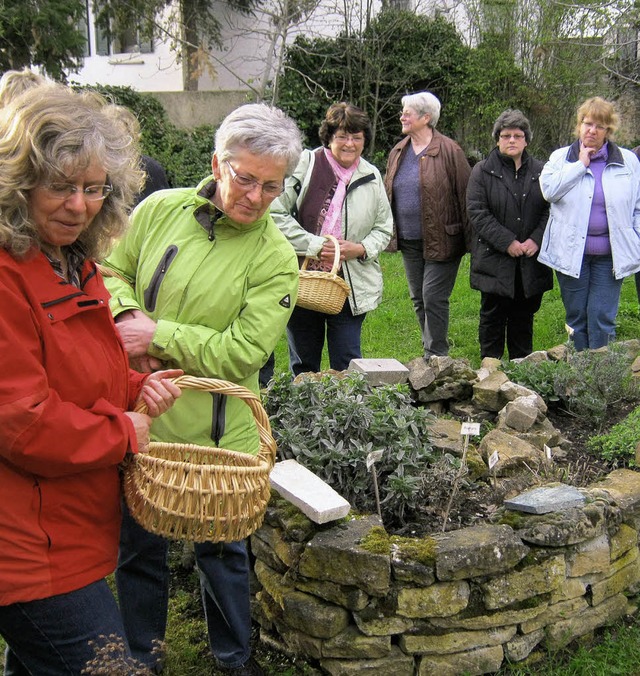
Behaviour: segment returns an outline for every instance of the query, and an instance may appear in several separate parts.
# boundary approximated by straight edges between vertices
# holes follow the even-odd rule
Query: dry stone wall
[[[274,493],[263,526],[251,538],[256,586],[252,613],[260,625],[262,640],[319,665],[323,673],[339,676],[370,674],[377,676],[475,675],[495,672],[507,662],[529,663],[637,610],[633,598],[640,589],[638,533],[640,526],[640,472],[617,469],[602,481],[573,493],[567,501],[529,511],[503,506],[484,524],[416,539],[389,536],[376,516],[349,516],[335,523],[316,525],[291,504]],[[477,420],[488,414],[499,422],[479,445],[477,462],[483,463],[497,449],[501,460],[491,471],[505,482],[518,464],[542,468],[550,451],[561,454],[564,441],[545,416],[546,406],[538,395],[511,382],[489,361],[477,373],[449,358],[432,358],[432,362],[409,364],[409,380],[418,400]],[[461,452],[460,435],[455,421],[440,421],[434,431],[437,445],[449,452]],[[551,486],[553,496],[561,487]]]

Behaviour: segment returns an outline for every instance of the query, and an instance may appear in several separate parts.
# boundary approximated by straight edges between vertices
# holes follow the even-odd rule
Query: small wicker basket
[[[245,388],[223,380],[182,376],[173,380],[181,388],[216,392],[240,398],[250,407],[259,433],[260,445],[258,455],[218,448],[176,443],[150,442],[148,453],[135,455],[123,465],[123,479],[124,493],[129,510],[138,523],[150,532],[172,539],[199,542],[229,542],[242,540],[259,528],[262,523],[270,493],[269,475],[275,461],[276,449],[267,415],[258,397]],[[146,409],[143,403],[137,410],[144,413]]]
[[[299,273],[299,290],[296,305],[311,310],[328,314],[337,314],[341,311],[350,292],[348,284],[337,273],[340,257],[340,251],[337,239],[331,235],[324,236],[334,242],[335,252],[332,268],[330,272],[318,271],[308,271],[307,267],[309,259],[305,258]]]

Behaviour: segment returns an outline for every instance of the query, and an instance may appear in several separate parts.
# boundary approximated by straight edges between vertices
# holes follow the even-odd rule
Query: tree
[[[84,0],[4,0],[0,5],[0,70],[21,69],[27,66],[40,66],[50,77],[65,81],[65,70],[78,70],[86,45],[86,38],[79,28],[86,15]]]
[[[318,141],[316,131],[328,105],[336,101],[347,100],[367,111],[373,122],[375,134],[368,152],[379,164],[400,131],[398,120],[402,95],[423,89],[430,89],[448,106],[450,94],[464,77],[468,49],[463,44],[454,27],[442,18],[433,19],[405,11],[385,9],[375,16],[368,16],[359,31],[348,27],[335,38],[298,38],[286,53],[278,103],[295,118],[312,143]],[[457,111],[447,107],[442,126],[446,130],[455,129]]]

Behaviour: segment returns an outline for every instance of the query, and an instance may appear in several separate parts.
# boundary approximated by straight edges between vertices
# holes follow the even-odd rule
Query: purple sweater
[[[608,148],[606,142],[603,147],[591,156],[590,167],[594,177],[594,192],[591,207],[585,250],[585,255],[611,255],[611,249],[605,199],[602,184],[602,175],[608,159]]]

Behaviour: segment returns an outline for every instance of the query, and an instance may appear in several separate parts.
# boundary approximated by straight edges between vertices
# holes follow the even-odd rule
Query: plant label
[[[368,471],[373,465],[373,464],[381,459],[384,453],[384,450],[376,450],[378,451],[373,451],[368,454],[366,458],[366,466]]]
[[[499,459],[499,455],[498,451],[494,451],[490,456],[488,460],[488,465],[490,470],[498,463]]]
[[[547,445],[545,443],[544,448],[545,455],[547,460],[552,460],[552,453],[551,448]]]
[[[461,424],[461,428],[460,435],[480,435],[480,423],[464,422]]]

